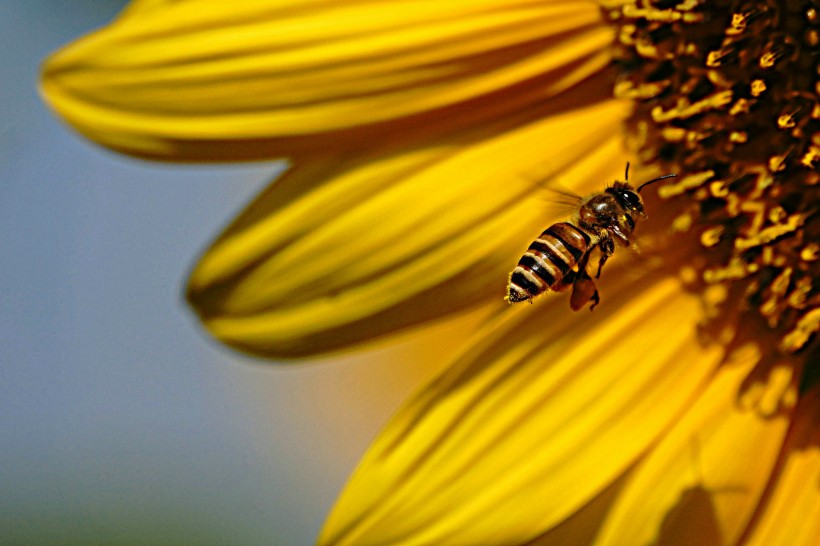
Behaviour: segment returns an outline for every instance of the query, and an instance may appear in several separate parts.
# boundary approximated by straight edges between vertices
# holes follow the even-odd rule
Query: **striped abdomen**
[[[561,222],[553,225],[543,232],[530,246],[510,276],[508,291],[509,302],[528,300],[556,286],[562,279],[590,248],[591,237],[579,228],[567,222]]]

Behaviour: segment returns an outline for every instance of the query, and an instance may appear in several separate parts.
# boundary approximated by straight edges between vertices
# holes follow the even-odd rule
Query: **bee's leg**
[[[579,260],[573,268],[565,274],[563,278],[550,288],[551,290],[559,292],[564,291],[573,286],[582,273],[586,276],[586,271],[590,255],[590,252],[586,252]]]
[[[565,276],[550,289],[557,292],[565,291],[574,284],[578,274],[575,270],[570,270]]]
[[[594,281],[585,273],[580,274],[573,285],[573,289],[570,301],[570,305],[573,311],[578,311],[591,301],[593,302],[590,311],[600,302],[599,294]]]
[[[594,282],[587,272],[587,267],[590,255],[588,251],[579,261],[575,269],[569,272],[562,280],[560,289],[562,290],[572,286],[572,293],[570,299],[570,306],[573,311],[577,311],[584,307],[588,302],[593,301],[593,308],[599,301],[598,291]]]
[[[594,309],[600,302],[599,291],[598,293],[597,288],[594,293],[590,296],[589,301],[593,302],[591,306],[590,307],[590,311],[594,310]]]
[[[597,279],[600,278],[601,271],[603,266],[609,258],[609,257],[613,255],[615,248],[614,244],[613,239],[609,237],[604,237],[606,238],[602,238],[599,244],[600,254],[597,271],[595,278]]]

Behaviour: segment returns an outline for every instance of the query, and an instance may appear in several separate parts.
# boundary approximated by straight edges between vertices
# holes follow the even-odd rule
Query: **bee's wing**
[[[546,188],[547,199],[551,208],[563,216],[567,216],[577,211],[580,207],[583,201],[583,197],[567,190],[554,188]]]

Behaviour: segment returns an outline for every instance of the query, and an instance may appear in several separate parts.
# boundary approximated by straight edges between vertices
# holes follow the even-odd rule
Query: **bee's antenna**
[[[668,174],[651,180],[642,184],[637,188],[637,192],[640,192],[642,188],[648,185],[661,180],[678,176],[675,174]]]
[[[625,174],[625,182],[628,182],[628,175],[630,163],[627,161],[626,165]]]

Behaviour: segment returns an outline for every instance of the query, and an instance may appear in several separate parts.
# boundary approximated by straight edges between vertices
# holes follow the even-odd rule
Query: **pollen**
[[[656,163],[660,170],[677,173],[679,178],[658,188],[659,197],[666,200],[676,237],[689,237],[701,258],[686,265],[697,270],[707,308],[734,307],[723,314],[737,317],[739,323],[754,322],[772,334],[781,359],[817,354],[820,346],[820,172],[820,16],[814,2],[778,2],[683,0],[626,0],[605,3],[604,15],[616,29],[615,62],[619,70],[614,92],[617,97],[633,100],[634,111],[626,126],[636,154],[646,163]],[[739,296],[715,299],[713,286]],[[789,374],[779,372],[778,381],[794,382]]]

